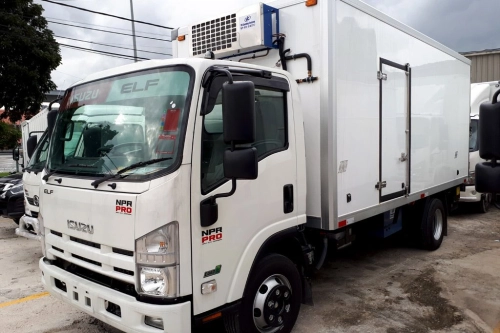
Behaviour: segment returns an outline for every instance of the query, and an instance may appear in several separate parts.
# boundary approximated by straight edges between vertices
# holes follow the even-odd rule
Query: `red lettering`
[[[121,208],[121,212],[126,212],[127,208],[126,210],[126,207],[119,207]]]
[[[127,206],[126,212],[129,214],[133,213],[132,212],[132,208],[128,207]]]
[[[209,237],[209,241],[215,241],[215,235],[210,235]]]
[[[202,243],[206,243],[204,242],[208,241],[209,237],[208,236],[204,236],[203,238],[202,236]]]
[[[120,210],[120,206],[116,206],[116,212],[119,212]]]
[[[218,240],[222,239],[222,233],[218,233],[220,234],[216,234],[216,239]]]

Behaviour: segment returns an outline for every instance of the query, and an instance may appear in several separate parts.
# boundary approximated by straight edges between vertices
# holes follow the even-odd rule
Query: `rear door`
[[[409,65],[403,65],[381,58],[380,61],[380,71],[378,75],[380,83],[380,179],[377,185],[380,195],[380,203],[403,196],[409,192],[410,141],[410,118],[411,74]]]

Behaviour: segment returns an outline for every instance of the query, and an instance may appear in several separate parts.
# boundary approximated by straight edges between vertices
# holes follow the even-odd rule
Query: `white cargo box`
[[[283,0],[268,3],[279,11],[279,33],[286,35],[284,49],[290,49],[289,55],[306,52],[312,58],[312,75],[319,77],[316,82],[299,84],[300,106],[304,115],[307,175],[307,213],[309,226],[332,230],[459,185],[468,174],[468,150],[470,87],[470,61],[461,55],[357,0],[319,0],[316,6],[306,7],[304,1]],[[235,61],[245,57],[245,62],[277,69],[280,57],[277,50],[255,52],[257,58],[251,59],[247,49],[232,49],[232,54],[214,52],[216,58],[228,58]],[[174,57],[192,57],[192,25],[175,31],[173,37],[184,36],[185,40],[174,43]],[[297,80],[308,76],[305,59],[287,61],[288,70]]]

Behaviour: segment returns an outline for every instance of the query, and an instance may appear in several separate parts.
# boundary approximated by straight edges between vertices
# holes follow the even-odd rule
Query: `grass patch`
[[[7,172],[0,172],[0,178],[3,177],[7,176],[11,173]]]

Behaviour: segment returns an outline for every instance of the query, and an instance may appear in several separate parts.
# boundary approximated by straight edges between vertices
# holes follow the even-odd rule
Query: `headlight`
[[[21,192],[23,192],[23,184],[21,183],[13,186],[9,189],[12,194],[17,194]]]
[[[138,292],[146,295],[162,297],[174,297],[178,296],[179,253],[178,246],[178,222],[172,222],[151,232],[136,240],[136,260],[138,275]]]

